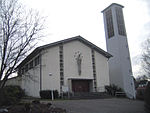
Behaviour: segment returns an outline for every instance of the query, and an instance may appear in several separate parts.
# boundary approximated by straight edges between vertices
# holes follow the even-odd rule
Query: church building
[[[123,90],[129,98],[135,98],[135,91],[133,79],[132,74],[132,70],[126,32],[123,14],[122,10],[123,6],[115,3],[113,3],[102,11],[104,18],[104,23],[106,38],[107,52],[101,49],[87,40],[79,36],[78,36],[42,46],[37,48],[20,63],[18,67],[18,76],[21,80],[17,83],[26,91],[27,95],[35,97],[39,97],[39,92],[42,90],[57,90],[61,94],[64,92],[68,92],[72,93],[79,92],[105,92],[105,86],[112,84],[114,84],[119,87],[123,89]],[[15,82],[12,80],[13,84]]]
[[[59,93],[66,92],[74,93],[75,92],[103,92],[105,91],[105,87],[106,85],[110,85],[109,78],[109,72],[108,61],[110,57],[113,57],[111,55],[90,42],[80,36],[76,36],[76,37],[71,38],[60,41],[39,47],[37,48],[20,63],[18,67],[18,73],[21,78],[20,86],[26,91],[27,95],[35,97],[39,97],[39,91],[42,90],[58,90]]]

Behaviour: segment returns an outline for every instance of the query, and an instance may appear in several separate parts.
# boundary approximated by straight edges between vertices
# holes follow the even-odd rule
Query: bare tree
[[[145,75],[141,75],[137,77],[136,78],[137,83],[138,82],[143,80],[147,80],[148,78],[149,77]]]
[[[0,0],[0,88],[3,88],[9,76],[17,71],[16,68],[17,66],[29,52],[30,51],[34,48],[37,42],[37,38],[41,37],[42,35],[40,34],[43,29],[43,25],[44,19],[41,17],[40,17],[38,13],[33,11],[34,10],[28,10],[30,11],[25,10],[23,6],[16,0]]]
[[[143,45],[144,49],[143,47],[142,61],[142,66],[145,73],[148,78],[150,78],[150,38],[148,38],[144,43]]]

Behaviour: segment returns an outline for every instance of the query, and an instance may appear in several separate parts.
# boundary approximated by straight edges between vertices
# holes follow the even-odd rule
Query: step
[[[71,96],[69,97],[72,99],[100,99],[107,98],[111,98],[111,96],[103,92],[92,92],[86,93],[80,92],[82,93],[75,93]]]

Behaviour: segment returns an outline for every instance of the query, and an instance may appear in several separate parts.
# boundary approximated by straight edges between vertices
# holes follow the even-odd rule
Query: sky
[[[123,10],[126,29],[131,58],[133,74],[136,78],[139,74],[140,66],[140,61],[139,59],[142,52],[142,49],[141,44],[145,39],[149,37],[150,19],[150,13],[149,9],[150,5],[150,1],[148,0],[21,0],[21,1],[27,8],[31,8],[36,10],[40,12],[41,16],[42,16],[46,17],[45,28],[45,37],[40,41],[39,45],[42,45],[69,38],[80,35],[81,36],[106,51],[106,46],[105,33],[104,29],[103,14],[100,12],[107,7],[112,3],[116,3],[120,4],[124,6]]]

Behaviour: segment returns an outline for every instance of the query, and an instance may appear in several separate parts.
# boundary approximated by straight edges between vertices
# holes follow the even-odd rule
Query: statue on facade
[[[77,62],[78,70],[78,74],[81,75],[81,70],[82,58],[83,58],[82,53],[80,53],[79,51],[75,53],[75,58]]]

